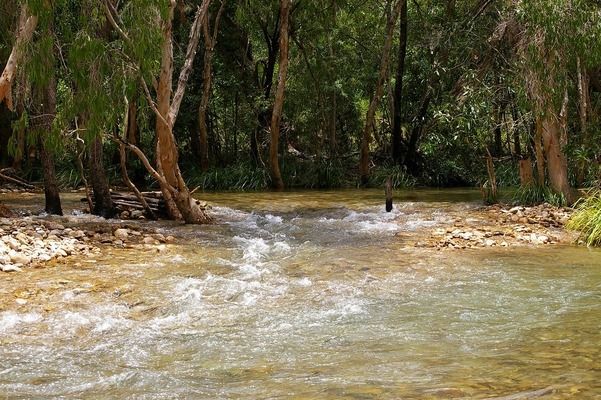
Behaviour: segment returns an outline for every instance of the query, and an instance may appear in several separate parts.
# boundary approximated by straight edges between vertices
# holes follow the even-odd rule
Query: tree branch
[[[170,127],[172,128],[177,116],[184,94],[187,82],[189,78],[197,51],[199,41],[202,27],[206,17],[211,0],[204,0],[198,9],[192,26],[190,32],[190,36],[186,53],[186,58],[178,79],[178,85],[169,110],[169,121],[171,121]]]

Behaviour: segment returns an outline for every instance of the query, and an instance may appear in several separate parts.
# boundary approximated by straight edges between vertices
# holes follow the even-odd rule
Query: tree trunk
[[[260,27],[264,37],[267,50],[267,61],[264,66],[264,70],[261,77],[257,74],[257,84],[260,91],[262,91],[265,102],[268,102],[271,96],[271,89],[273,85],[275,66],[278,58],[280,38],[280,20],[282,3],[280,1],[278,15],[273,32],[269,33],[267,22],[261,23]],[[272,110],[268,107],[259,110],[257,117],[258,124],[254,133],[250,137],[251,158],[257,166],[264,165],[261,154],[262,150],[261,145],[264,132],[269,129],[272,116]]]
[[[394,4],[387,21],[385,35],[385,40],[381,58],[379,75],[374,94],[369,106],[366,117],[366,122],[364,128],[361,142],[360,159],[360,176],[362,185],[367,185],[369,178],[369,164],[370,162],[369,149],[375,121],[375,115],[382,95],[383,87],[387,77],[390,58],[390,52],[393,40],[393,32],[402,7],[404,0],[397,0]]]
[[[535,125],[534,147],[535,153],[537,172],[537,182],[539,186],[544,186],[546,182],[545,175],[545,159],[542,144],[542,140],[543,122],[541,117],[537,117]]]
[[[338,106],[337,105],[337,87],[332,87],[330,95],[330,108],[328,118],[328,133],[330,153],[330,157],[334,157],[338,151],[338,146],[336,134]],[[333,33],[331,32],[328,38],[328,43],[330,80],[330,84],[334,84],[336,80],[336,69],[334,64],[336,56],[332,38]],[[332,0],[331,4],[332,10],[332,26],[336,26],[338,6],[336,0]]]
[[[402,97],[403,79],[405,68],[405,62],[407,46],[407,28],[408,24],[407,13],[407,0],[403,0],[402,8],[400,17],[399,32],[399,41],[398,64],[396,74],[396,78],[393,101],[394,107],[392,134],[392,156],[395,163],[400,165],[402,161],[402,131],[401,127],[402,117]]]
[[[216,16],[212,35],[210,34],[209,17],[207,13],[203,26],[203,33],[205,44],[203,74],[203,90],[199,110],[199,133],[200,155],[200,161],[201,171],[206,172],[209,167],[209,159],[208,130],[206,116],[210,97],[212,81],[212,60],[217,39],[219,24],[223,10],[224,10],[225,0],[223,0]]]
[[[514,154],[518,157],[520,157],[522,153],[520,139],[520,131],[518,128],[518,113],[517,108],[514,103],[511,107],[511,117],[513,122],[512,124],[513,134],[513,138]],[[513,98],[512,101],[516,101]]]
[[[161,64],[157,93],[156,111],[158,112],[156,124],[157,145],[156,152],[158,171],[163,179],[159,181],[167,206],[168,213],[172,219],[183,220],[187,223],[205,223],[211,220],[193,199],[181,174],[178,163],[178,152],[173,131],[173,125],[179,109],[191,67],[194,59],[202,25],[210,0],[204,0],[198,11],[192,28],[184,67],[181,72],[176,93],[171,102],[173,69],[172,32],[172,24],[174,12],[175,2],[171,0],[166,21],[162,21],[163,38]]]
[[[588,119],[590,100],[589,85],[590,87],[590,79],[586,71],[582,68],[580,58],[577,58],[577,69],[578,91],[579,98],[578,105],[578,112],[580,121],[581,143],[582,148],[586,149],[590,148],[590,136],[588,126]],[[587,167],[586,159],[583,158],[577,161],[576,184],[579,187],[583,185],[585,179]]]
[[[46,87],[42,89],[40,94],[41,106],[40,110],[41,114],[39,117],[42,122],[39,127],[39,143],[40,159],[42,164],[44,184],[45,202],[45,211],[50,214],[59,215],[63,215],[58,185],[56,178],[54,161],[51,152],[47,147],[45,138],[51,134],[52,125],[56,111],[56,81],[53,75],[49,80]]]
[[[417,174],[418,167],[417,158],[418,142],[422,135],[430,102],[431,102],[433,94],[433,90],[431,86],[428,86],[421,102],[420,108],[415,118],[414,123],[407,146],[407,150],[405,156],[404,163],[410,173],[414,175]]]
[[[270,172],[272,180],[272,185],[274,189],[281,190],[285,187],[281,175],[279,164],[279,143],[281,116],[284,102],[287,73],[289,60],[288,57],[289,37],[288,32],[290,8],[292,0],[281,0],[280,5],[280,17],[279,50],[280,54],[279,61],[278,85],[277,86],[272,114],[270,134],[271,138],[270,145]]]
[[[495,108],[495,116],[494,137],[494,141],[493,154],[497,157],[503,156],[502,133],[502,118],[503,112],[501,106],[497,105]]]
[[[63,215],[58,185],[56,179],[54,163],[53,159],[42,138],[41,137],[39,142],[40,158],[43,170],[43,171],[45,202],[45,211],[50,214],[57,215]]]
[[[38,20],[37,16],[30,15],[28,8],[25,4],[22,8],[15,42],[12,49],[11,53],[0,78],[0,105],[4,102],[11,111],[13,110],[13,105],[11,89],[12,85],[18,65],[22,57],[22,52],[26,43],[31,39],[36,28]]]
[[[103,146],[101,137],[97,137],[92,140],[89,149],[88,165],[90,173],[90,181],[94,196],[94,208],[91,210],[92,214],[107,218],[111,218],[115,216],[115,210],[111,198],[108,179],[103,163]]]
[[[561,143],[562,127],[553,114],[547,114],[542,121],[542,136],[545,153],[547,157],[547,163],[550,186],[558,193],[563,194],[567,203],[571,205],[573,198],[572,190],[569,183],[567,171],[567,161],[562,149]]]
[[[519,160],[520,187],[534,186],[534,179],[531,159],[529,157],[524,159]]]

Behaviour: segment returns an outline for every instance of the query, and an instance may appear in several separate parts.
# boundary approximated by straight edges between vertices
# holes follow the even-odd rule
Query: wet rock
[[[153,245],[158,244],[158,242],[154,237],[150,236],[145,236],[143,239],[143,243],[146,244]]]
[[[156,240],[161,243],[165,243],[166,241],[166,240],[165,236],[159,233],[157,234],[152,235],[152,237]]]
[[[72,238],[80,239],[85,237],[86,235],[84,231],[80,230],[75,230],[77,231],[72,231],[69,236],[74,237]]]
[[[121,240],[125,240],[127,239],[129,235],[129,231],[128,229],[120,228],[121,229],[116,229],[114,233],[113,234],[116,238]]]
[[[131,218],[134,219],[145,219],[143,211],[137,210],[135,210],[131,212]]]
[[[22,270],[21,268],[15,265],[7,264],[5,265],[0,265],[0,270],[3,272],[21,272]]]

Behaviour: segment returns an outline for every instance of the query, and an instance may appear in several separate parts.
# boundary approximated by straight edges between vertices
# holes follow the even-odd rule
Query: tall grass
[[[187,179],[187,185],[191,188],[199,187],[203,190],[227,190],[250,191],[265,189],[269,186],[270,179],[266,170],[262,168],[257,168],[249,164],[237,164],[228,167],[210,170],[204,173],[197,169],[193,169],[186,173]]]
[[[575,206],[576,210],[566,225],[566,228],[580,232],[580,239],[584,241],[589,246],[601,246],[601,192],[597,189],[588,193],[588,195],[577,202]]]
[[[556,206],[561,207],[566,205],[566,200],[563,194],[555,192],[549,186],[531,185],[526,186],[521,186],[516,192],[513,197],[513,202],[517,204],[528,206],[546,203]]]

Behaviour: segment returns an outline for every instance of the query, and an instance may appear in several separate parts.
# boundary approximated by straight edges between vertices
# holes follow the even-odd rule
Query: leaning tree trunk
[[[402,131],[401,127],[402,117],[402,99],[403,79],[405,68],[405,62],[407,46],[407,28],[408,24],[407,11],[407,0],[403,0],[402,8],[400,17],[398,63],[396,74],[396,79],[394,93],[394,111],[392,133],[392,156],[396,164],[400,165],[402,161]]]
[[[157,91],[156,110],[157,114],[156,129],[157,141],[156,152],[158,171],[163,178],[159,182],[166,201],[169,215],[174,219],[182,219],[187,223],[205,223],[211,220],[193,198],[185,182],[178,165],[178,151],[173,130],[173,126],[175,122],[194,60],[203,22],[210,4],[210,0],[204,0],[196,15],[190,34],[190,38],[183,69],[180,73],[177,89],[172,99],[173,52],[172,25],[174,13],[175,2],[171,0],[167,19],[162,22],[163,37],[161,67]]]
[[[93,139],[89,149],[89,154],[88,163],[90,175],[90,181],[94,196],[94,208],[90,211],[95,215],[101,216],[105,218],[111,218],[115,216],[115,209],[111,197],[107,175],[103,163],[103,146],[101,137],[97,137]]]
[[[382,52],[379,75],[376,85],[373,97],[368,108],[366,119],[361,142],[360,159],[360,176],[362,185],[368,184],[369,176],[369,165],[370,161],[369,150],[375,117],[376,111],[378,107],[380,99],[382,95],[383,87],[387,77],[390,58],[390,52],[393,40],[393,32],[402,7],[404,0],[397,0],[394,5],[393,9],[388,17],[386,28],[386,33],[384,46]]]
[[[24,46],[32,37],[37,25],[38,20],[37,16],[31,15],[29,13],[28,8],[25,4],[22,8],[15,42],[12,49],[11,53],[0,78],[0,105],[3,101],[12,112],[13,106],[11,88],[13,83],[18,65],[21,60]]]
[[[147,84],[140,73],[140,81],[148,102],[156,117],[156,124],[155,129],[157,138],[156,153],[157,169],[153,168],[145,154],[136,146],[119,139],[113,139],[125,145],[137,155],[146,169],[158,182],[164,197],[170,218],[194,224],[208,223],[212,220],[199,205],[190,192],[185,182],[178,165],[178,151],[173,131],[173,127],[180,108],[196,54],[203,23],[211,0],[203,0],[196,13],[194,21],[190,30],[190,35],[183,66],[180,72],[176,91],[172,96],[173,54],[173,38],[172,34],[174,11],[176,4],[176,0],[169,0],[165,19],[160,22],[163,38],[163,42],[161,46],[161,60],[160,73],[157,86],[156,103],[152,98]],[[129,46],[133,46],[132,40],[119,24],[117,12],[110,1],[104,1],[104,10],[107,17],[114,29]],[[140,68],[138,63],[133,62],[131,66],[139,72]]]
[[[289,37],[288,31],[291,0],[281,0],[279,22],[280,20],[279,49],[280,52],[278,81],[271,121],[270,164],[270,172],[272,180],[272,187],[281,191],[284,187],[279,165],[279,159],[278,155],[281,117],[285,94],[285,90],[288,66],[289,61],[288,57]]]

